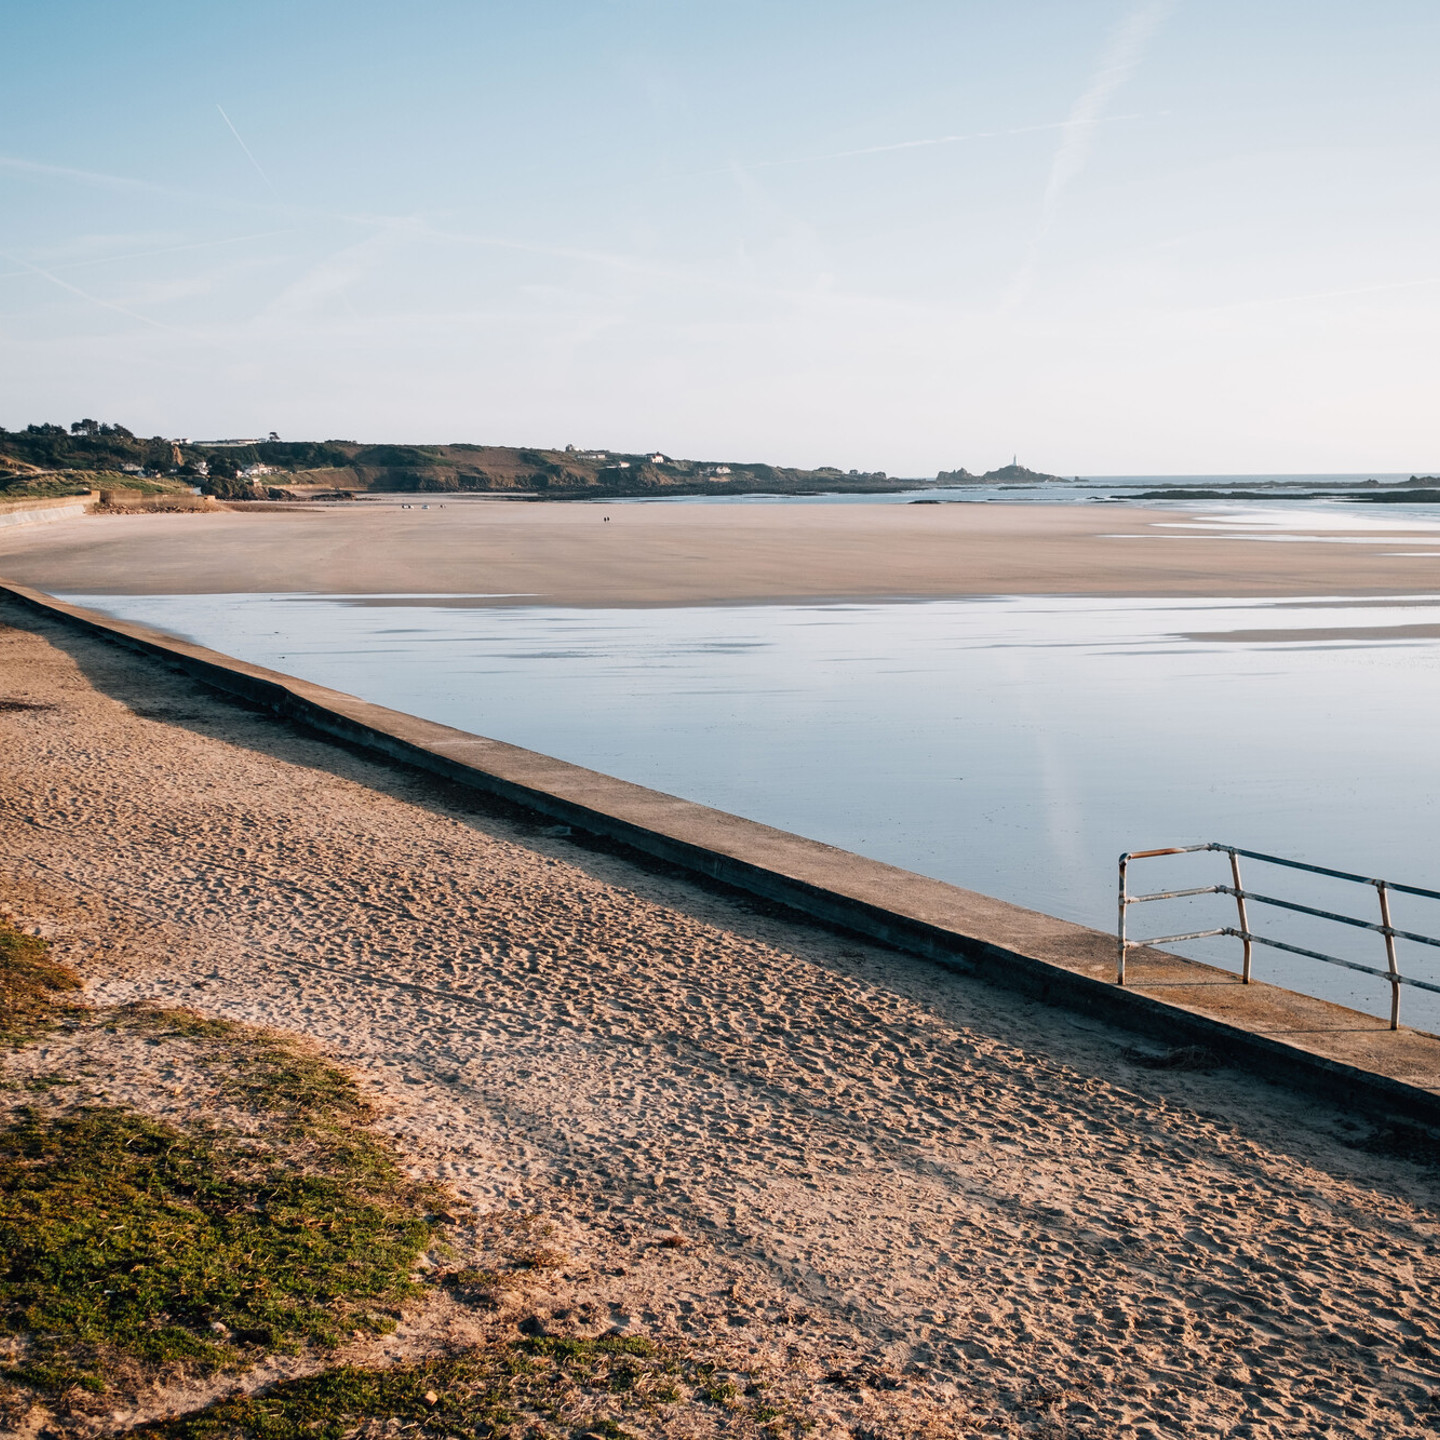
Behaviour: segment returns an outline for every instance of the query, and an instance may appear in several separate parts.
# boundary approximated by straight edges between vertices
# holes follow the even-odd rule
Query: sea
[[[1408,472],[1373,472],[1367,473],[1069,477],[946,486],[921,481],[884,493],[822,493],[810,495],[757,494],[628,497],[577,503],[698,505],[979,503],[1108,504],[1142,504],[1148,507],[1192,505],[1197,501],[1244,507],[1275,504],[1365,513],[1400,506],[1408,513],[1440,515],[1440,466]]]
[[[1185,598],[985,597],[920,601],[619,609],[529,606],[478,595],[219,594],[198,596],[65,594],[64,598],[400,710],[532,749],[1048,913],[1114,931],[1120,853],[1211,842],[1440,892],[1440,567],[1435,593],[1398,597]],[[1388,488],[1409,476],[1163,477],[1173,489],[1268,489],[1264,499],[1205,502],[1201,524],[1279,543],[1317,531],[1338,543],[1413,547],[1440,560],[1440,505],[1284,498],[1374,480]],[[1256,947],[1256,977],[1386,1016],[1391,987],[1380,978],[1278,949]],[[1246,888],[1373,924],[1379,920],[1376,888],[1244,859]],[[1384,971],[1385,941],[1376,931],[1252,904],[1252,930]],[[1142,937],[1235,925],[1234,900],[1211,895],[1131,907],[1130,934]],[[1230,882],[1228,856],[1204,852],[1133,862],[1130,889],[1142,893]],[[1161,487],[1161,477],[1120,477],[980,495],[965,485],[959,499],[1101,503]],[[1394,893],[1393,924],[1440,938],[1440,901]],[[1440,987],[1440,948],[1400,941],[1400,971]],[[1404,987],[1403,1021],[1440,1033],[1440,994]],[[1221,935],[1171,947],[1230,969],[1239,966],[1240,942]],[[799,503],[895,503],[951,497],[930,487],[911,495],[813,497]],[[718,503],[777,504],[757,495]]]

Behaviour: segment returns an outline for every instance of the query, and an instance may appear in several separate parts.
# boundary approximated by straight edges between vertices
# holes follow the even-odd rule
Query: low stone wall
[[[11,500],[0,500],[0,527],[51,522],[83,515],[99,498],[97,492],[89,492],[84,495],[65,497]]]
[[[1127,987],[1115,985],[1115,937],[543,755],[395,711],[221,654],[131,622],[113,620],[20,585],[0,582],[0,596],[154,658],[217,689],[332,737],[521,805],[538,814],[785,906],[818,922],[875,939],[943,966],[1115,1024],[1167,1046],[1201,1046],[1219,1061],[1378,1115],[1399,1115],[1440,1126],[1440,1038],[1415,1030],[1388,1031],[1386,1022],[1334,1004],[1263,983],[1242,985],[1233,973],[1150,949],[1131,952]]]
[[[224,508],[212,497],[202,495],[169,493],[153,495],[123,490],[101,490],[98,497],[99,503],[95,508],[97,513],[116,514],[188,513],[220,510]]]

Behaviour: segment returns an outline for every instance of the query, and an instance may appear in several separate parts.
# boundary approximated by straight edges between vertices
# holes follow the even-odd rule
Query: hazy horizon
[[[1043,472],[1101,476],[1427,474],[1440,283],[1429,240],[1440,217],[1437,141],[1440,12],[1411,0],[1365,7],[1160,0],[1042,0],[1016,7],[926,3],[705,7],[654,3],[455,4],[186,7],[156,0],[120,8],[60,0],[9,17],[14,70],[1,102],[0,181],[7,221],[0,247],[0,423],[112,419],[146,435],[340,437],[645,450],[923,475],[1021,462]]]

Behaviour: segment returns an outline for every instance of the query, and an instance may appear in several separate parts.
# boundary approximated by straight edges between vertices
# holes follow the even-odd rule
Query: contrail
[[[981,131],[872,146],[805,158],[798,160],[759,162],[760,165],[782,165],[877,154],[916,148],[949,144],[988,138],[997,138],[1027,134],[1065,128],[1071,122],[1070,121],[1050,122],[1000,130]],[[1137,115],[1105,117],[1112,121],[1141,118]]]
[[[731,174],[738,168],[743,171],[807,164],[994,138],[1000,138],[1063,129],[1072,122],[1066,121],[1049,122],[1020,127],[946,135],[791,158],[742,162],[697,172],[685,172],[680,178],[695,178],[719,174]],[[1129,120],[1143,118],[1138,114],[1104,117],[1107,122]]]
[[[53,271],[86,268],[140,258],[145,258],[207,248],[293,233],[289,228],[187,243],[68,262],[50,267],[45,273],[49,276]],[[0,279],[10,278],[30,272],[23,270],[0,272]]]
[[[1041,207],[1041,218],[1025,259],[1010,288],[1009,304],[1016,303],[1027,289],[1041,241],[1053,223],[1066,190],[1083,171],[1092,147],[1094,127],[1102,121],[1106,104],[1137,68],[1149,43],[1177,0],[1140,0],[1113,33],[1085,87],[1061,125],[1062,135],[1053,160]]]
[[[62,289],[93,304],[120,314],[167,333],[180,333],[173,327],[117,304],[105,300],[67,282],[49,271],[1,251],[0,258],[27,271],[43,278]]]
[[[280,198],[278,192],[226,113],[217,101],[217,109],[249,160],[277,200]]]
[[[20,157],[0,155],[0,170],[19,174],[49,177],[106,188],[142,191],[201,204],[236,210],[269,209],[269,203],[256,200],[240,200],[226,194],[212,194],[146,181],[27,160]],[[397,217],[380,214],[358,213],[301,205],[283,200],[257,164],[257,168],[283,208],[292,213],[366,225],[392,223]],[[222,108],[220,112],[233,133],[234,129]],[[244,153],[255,163],[247,148]]]
[[[18,157],[0,155],[0,170],[59,178],[107,188],[140,190],[155,193],[175,193],[166,187],[139,180],[26,160]]]
[[[1116,30],[1088,84],[1061,127],[1064,132],[1053,162],[1042,206],[1043,226],[1050,223],[1065,189],[1079,176],[1090,154],[1093,127],[1101,120],[1105,104],[1136,69],[1147,45],[1174,4],[1176,0],[1142,0]]]

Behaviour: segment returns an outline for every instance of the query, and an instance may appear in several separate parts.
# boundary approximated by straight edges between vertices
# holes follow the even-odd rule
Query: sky
[[[147,434],[588,446],[917,475],[1009,462],[1063,474],[1427,472],[1440,469],[1440,6],[1426,0],[725,0],[462,0],[5,2],[0,11],[9,63],[0,101],[0,426],[95,417]]]

